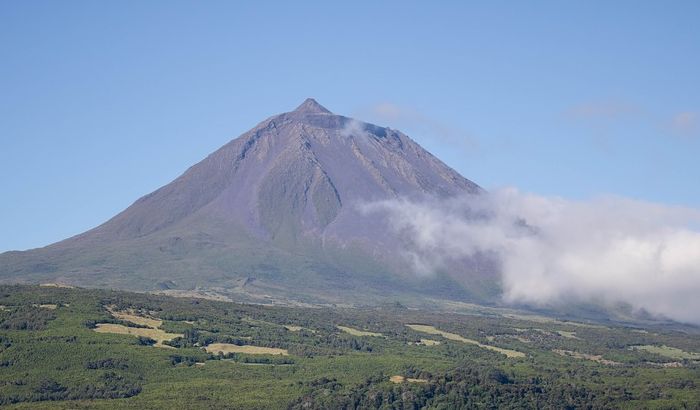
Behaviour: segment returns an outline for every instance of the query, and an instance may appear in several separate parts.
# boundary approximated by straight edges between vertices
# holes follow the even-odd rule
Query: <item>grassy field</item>
[[[445,312],[421,312],[396,306],[367,309],[340,309],[275,307],[153,295],[59,287],[0,286],[0,405],[20,409],[63,408],[204,408],[322,409],[327,408],[489,408],[528,407],[669,408],[695,408],[700,402],[700,337],[696,334],[657,328],[641,333],[639,329],[570,322],[527,315],[513,317],[485,314],[468,315]],[[128,333],[100,333],[102,329],[128,329]],[[46,304],[56,305],[55,310],[39,307]]]
[[[700,353],[694,353],[686,352],[680,349],[667,346],[663,345],[661,346],[648,345],[636,346],[632,348],[642,350],[662,356],[677,360],[700,360]]]
[[[213,343],[205,347],[205,351],[212,353],[221,353],[225,354],[230,353],[242,353],[258,355],[262,355],[266,354],[273,355],[282,355],[286,356],[290,353],[285,349],[264,347],[248,345],[239,345],[224,343]]]
[[[394,375],[389,378],[389,381],[393,383],[401,383],[405,382],[410,383],[428,383],[428,380],[424,379],[421,379],[409,378],[399,375]]]
[[[486,349],[501,353],[511,358],[519,358],[526,357],[524,353],[517,351],[483,344],[475,340],[466,338],[454,333],[446,332],[435,328],[435,327],[427,325],[407,324],[408,327],[417,331],[435,335],[439,335],[447,339],[475,345]],[[489,338],[490,342],[494,338]]]
[[[563,337],[573,339],[577,339],[576,335],[575,334],[577,333],[573,332],[560,330],[556,332]]]
[[[381,337],[384,336],[380,333],[375,332],[363,331],[356,329],[350,327],[337,325],[336,327],[344,332],[354,336],[364,336]]]
[[[152,346],[164,348],[174,348],[163,343],[185,336],[179,333],[168,333],[160,329],[164,321],[142,314],[138,314],[132,311],[118,311],[112,306],[106,306],[105,308],[113,318],[126,322],[127,325],[108,323],[95,323],[94,330],[99,333],[126,334],[151,339],[156,342]],[[133,327],[131,324],[139,325],[141,327]]]
[[[160,329],[144,328],[136,328],[117,324],[103,323],[98,323],[94,329],[98,333],[124,334],[149,338],[155,340],[154,346],[157,347],[173,348],[162,343],[183,336],[183,334],[171,333],[167,333]]]
[[[558,349],[553,349],[553,352],[565,357],[570,357],[578,359],[590,360],[604,365],[608,365],[612,366],[621,365],[621,363],[610,360],[604,359],[602,355],[596,355],[576,352],[574,351]]]
[[[417,344],[427,346],[434,346],[439,345],[442,343],[440,341],[429,339],[419,339],[421,340],[415,343]]]
[[[115,310],[114,307],[105,307],[106,310],[114,317],[121,320],[148,327],[154,329],[160,328],[162,325],[162,320],[157,319],[147,316],[143,314],[136,314],[135,312],[119,311]]]

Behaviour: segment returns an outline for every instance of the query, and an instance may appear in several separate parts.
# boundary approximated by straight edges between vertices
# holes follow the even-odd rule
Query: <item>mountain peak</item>
[[[319,113],[332,114],[330,111],[318,103],[315,99],[311,98],[307,98],[304,102],[295,109],[294,112],[301,113]]]
[[[148,290],[161,289],[163,283],[171,289],[229,289],[233,296],[247,283],[245,293],[286,297],[300,294],[307,300],[356,302],[400,288],[407,296],[433,292],[432,296],[483,294],[491,287],[486,270],[490,265],[482,260],[445,267],[446,280],[410,279],[405,273],[414,263],[404,259],[405,234],[393,231],[391,218],[381,213],[367,213],[358,205],[401,198],[448,197],[480,192],[480,188],[438,160],[404,134],[331,113],[311,97],[293,111],[271,117],[212,153],[172,182],[143,197],[99,227],[43,249],[0,254],[0,282],[66,282],[73,285]],[[268,300],[267,296],[252,296],[250,300]]]

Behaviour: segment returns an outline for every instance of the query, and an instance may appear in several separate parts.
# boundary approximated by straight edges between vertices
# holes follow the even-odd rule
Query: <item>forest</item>
[[[182,408],[375,409],[534,408],[550,409],[603,408],[700,408],[700,336],[694,328],[641,327],[609,323],[581,322],[494,309],[465,313],[411,310],[398,303],[366,308],[311,308],[258,305],[92,289],[16,285],[0,287],[0,405],[10,408]]]

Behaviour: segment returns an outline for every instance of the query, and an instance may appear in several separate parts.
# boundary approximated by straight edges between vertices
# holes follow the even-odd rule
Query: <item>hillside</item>
[[[58,282],[82,286],[147,291],[161,290],[179,294],[215,293],[220,297],[257,301],[292,300],[319,303],[368,302],[393,298],[431,297],[488,302],[499,292],[493,261],[479,257],[463,260],[438,272],[436,277],[422,278],[412,273],[411,261],[403,251],[409,239],[393,232],[381,215],[363,213],[362,205],[374,201],[398,198],[448,197],[481,193],[480,189],[400,132],[331,113],[311,98],[292,111],[269,118],[208,156],[167,185],[143,197],[104,224],[79,235],[40,249],[0,254],[0,282],[15,283]]]
[[[478,408],[694,408],[700,401],[700,337],[659,328],[629,328],[494,311],[465,315],[414,311],[396,305],[365,309],[316,309],[272,307],[99,290],[25,286],[0,286],[0,405],[18,409],[63,408],[242,408]]]

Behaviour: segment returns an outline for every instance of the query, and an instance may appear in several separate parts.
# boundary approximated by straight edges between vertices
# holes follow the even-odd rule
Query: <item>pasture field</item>
[[[389,378],[390,382],[395,383],[401,383],[405,382],[410,383],[428,383],[428,380],[423,379],[409,378],[399,375],[394,375]]]
[[[553,349],[553,352],[565,357],[572,357],[577,359],[581,359],[590,360],[602,364],[606,365],[615,366],[622,364],[621,363],[606,359],[604,359],[602,355],[596,355],[576,352],[574,351],[558,349]]]
[[[0,405],[10,409],[65,409],[180,408],[197,409],[460,408],[697,408],[700,398],[700,337],[695,327],[647,327],[644,332],[613,323],[576,323],[560,318],[549,319],[530,313],[507,317],[487,308],[470,314],[407,309],[398,304],[353,309],[266,306],[149,294],[48,286],[0,286]],[[40,305],[56,305],[53,310]]]
[[[421,340],[415,343],[417,344],[427,346],[436,346],[441,344],[441,342],[436,340],[428,339],[419,339]]]
[[[380,337],[384,336],[380,333],[376,332],[364,331],[345,326],[337,325],[336,327],[344,332],[354,336],[363,336]]]
[[[266,354],[273,355],[282,355],[286,356],[290,353],[285,349],[273,348],[248,345],[239,345],[224,343],[213,343],[205,347],[205,350],[210,353],[221,353],[225,354],[232,353],[242,353],[258,355],[262,355]]]
[[[576,332],[567,331],[561,330],[557,331],[557,333],[563,337],[573,339],[577,339],[576,334]]]
[[[678,360],[700,360],[700,353],[692,353],[684,351],[680,349],[663,345],[662,346],[646,345],[641,346],[635,346],[632,348],[642,350],[662,356]]]
[[[105,307],[106,310],[114,317],[118,319],[154,329],[159,329],[162,325],[162,320],[153,318],[142,314],[137,314],[132,311],[118,311],[113,308],[115,307]]]
[[[94,329],[94,332],[101,333],[124,334],[149,338],[155,341],[154,346],[158,347],[173,348],[163,343],[182,336],[182,334],[171,333],[167,333],[160,329],[146,328],[136,328],[117,324],[105,323],[98,323]]]
[[[141,314],[132,311],[128,312],[115,310],[114,306],[106,306],[105,308],[113,318],[126,322],[126,325],[109,323],[96,323],[94,329],[96,332],[101,333],[126,334],[150,339],[154,341],[153,346],[164,348],[174,348],[163,343],[174,339],[183,337],[185,335],[178,333],[168,333],[160,329],[162,325],[162,320],[157,319]],[[134,327],[129,324],[135,324],[141,327]]]
[[[408,327],[419,332],[422,332],[435,335],[439,335],[447,339],[475,345],[486,349],[501,353],[511,358],[519,358],[526,357],[524,353],[517,351],[483,344],[475,340],[466,338],[454,333],[446,332],[435,328],[435,327],[427,325],[411,324],[407,324]],[[494,337],[490,337],[486,340],[492,341]]]

